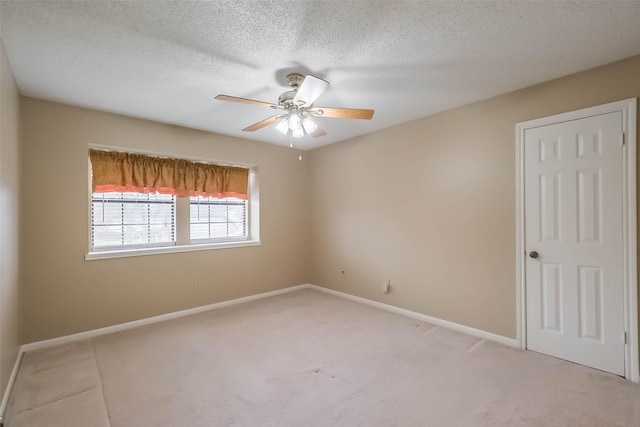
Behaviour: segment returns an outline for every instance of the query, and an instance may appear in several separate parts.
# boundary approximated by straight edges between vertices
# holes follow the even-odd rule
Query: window
[[[198,196],[196,197],[190,197],[190,237],[191,241],[243,240],[247,238],[247,200],[232,197],[220,198]]]
[[[90,154],[91,168],[90,229],[89,253],[85,256],[86,260],[159,253],[187,251],[259,244],[258,211],[258,190],[255,169],[148,156],[138,154],[106,151],[91,149]]]
[[[91,251],[97,251],[115,249],[127,249],[145,247],[175,245],[175,196],[155,193],[147,194],[132,192],[109,192],[107,193],[93,193],[91,207]]]

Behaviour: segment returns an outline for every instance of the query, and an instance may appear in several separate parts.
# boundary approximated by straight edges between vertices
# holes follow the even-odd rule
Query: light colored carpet
[[[516,350],[311,290],[305,290],[25,354],[8,410],[8,427],[37,426],[89,427],[204,426],[640,426],[640,387],[619,377],[532,352]]]

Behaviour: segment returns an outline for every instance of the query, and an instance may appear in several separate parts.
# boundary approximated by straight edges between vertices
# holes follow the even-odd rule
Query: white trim
[[[124,323],[56,338],[26,344],[21,347],[22,351],[30,351],[67,343],[139,327],[203,312],[257,300],[307,288],[309,285],[298,285],[290,287],[234,299],[188,309]]]
[[[515,169],[516,173],[516,240],[516,321],[516,340],[520,348],[527,349],[526,337],[526,333],[522,333],[526,328],[526,312],[520,308],[525,306],[525,298],[524,285],[525,281],[524,259],[526,251],[524,239],[525,234],[524,229],[525,224],[524,211],[524,151],[520,141],[524,141],[524,129],[520,129],[519,124],[516,127],[516,145],[515,149],[516,161]]]
[[[0,421],[4,421],[4,415],[8,404],[9,398],[13,388],[19,369],[24,351],[22,345],[18,351],[15,363],[10,375],[9,380],[5,389],[1,404],[0,405]]]
[[[260,242],[260,194],[258,174],[259,174],[259,170],[258,166],[254,166],[249,169],[249,194],[247,218],[248,224],[248,237],[251,241]]]
[[[314,285],[307,285],[308,288],[336,296],[393,313],[417,320],[440,326],[480,338],[496,342],[503,345],[511,347],[518,347],[518,342],[514,339],[470,327],[405,309],[371,300],[334,290]]]
[[[626,227],[625,233],[626,255],[624,260],[628,262],[625,266],[626,280],[627,303],[625,308],[626,314],[625,318],[626,322],[625,327],[628,334],[628,340],[626,349],[625,372],[628,372],[627,378],[636,383],[640,383],[640,362],[639,358],[640,345],[638,327],[638,297],[637,274],[637,168],[636,161],[637,157],[637,97],[629,101],[628,106],[624,111],[624,123],[627,154],[626,165],[626,204],[624,223]]]
[[[261,241],[247,240],[242,241],[235,241],[215,243],[199,244],[180,245],[146,248],[122,250],[112,250],[101,252],[90,252],[85,255],[85,261],[139,256],[165,254],[170,253],[187,252],[207,250],[257,246],[261,245]]]
[[[632,98],[624,100],[516,124],[516,256],[516,300],[517,342],[521,348],[526,349],[526,312],[524,267],[525,263],[524,220],[524,152],[523,148],[525,131],[532,128],[620,111],[623,115],[623,131],[625,135],[625,145],[623,149],[623,198],[624,210],[623,217],[624,239],[624,325],[628,339],[625,348],[625,378],[636,383],[640,382],[638,322],[637,258],[636,165],[637,125],[636,120],[637,98]]]

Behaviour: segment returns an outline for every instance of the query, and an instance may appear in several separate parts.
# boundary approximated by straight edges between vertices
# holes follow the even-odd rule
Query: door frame
[[[529,129],[559,123],[615,112],[622,111],[624,136],[623,159],[623,229],[624,325],[627,336],[625,347],[625,378],[636,383],[640,383],[639,363],[638,315],[637,253],[636,176],[637,98],[628,99],[551,116],[522,122],[516,124],[516,145],[515,149],[516,159],[516,317],[518,346],[527,350],[526,329],[525,271],[526,251],[525,243],[524,190],[524,143],[525,131]]]

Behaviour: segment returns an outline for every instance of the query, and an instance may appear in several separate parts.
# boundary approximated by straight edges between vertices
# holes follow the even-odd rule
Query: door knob
[[[529,254],[530,257],[536,259],[534,258],[538,258],[539,255],[538,252],[534,251],[531,251]]]

